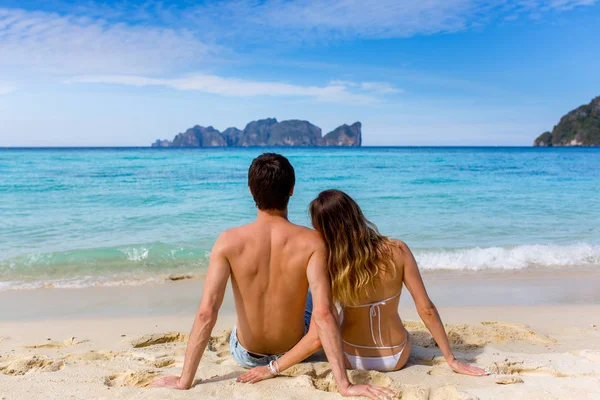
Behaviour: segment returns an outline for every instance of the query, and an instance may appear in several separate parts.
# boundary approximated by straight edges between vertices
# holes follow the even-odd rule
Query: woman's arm
[[[280,372],[282,372],[290,367],[299,363],[307,358],[322,347],[319,337],[317,328],[315,323],[312,320],[309,329],[309,330],[305,336],[288,352],[283,356],[277,360],[278,365]],[[238,377],[237,381],[244,383],[256,383],[266,379],[274,378],[274,375],[267,366],[265,366],[252,368],[247,372]]]
[[[427,328],[430,332],[445,358],[449,366],[456,372],[464,374],[478,376],[487,375],[486,371],[480,368],[468,365],[459,361],[455,358],[450,346],[444,327],[437,309],[430,299],[427,293],[415,259],[412,253],[406,244],[399,241],[399,246],[402,252],[404,263],[404,272],[403,276],[404,283],[411,294],[415,303],[418,313]]]

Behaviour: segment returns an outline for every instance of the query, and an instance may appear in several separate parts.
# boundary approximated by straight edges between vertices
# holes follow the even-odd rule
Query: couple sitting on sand
[[[151,385],[182,389],[191,388],[201,358],[209,340],[225,293],[227,282],[231,276],[237,314],[237,325],[231,334],[230,347],[233,358],[244,367],[252,369],[238,377],[238,382],[253,383],[273,377],[303,360],[323,347],[340,393],[344,396],[363,396],[373,399],[391,398],[394,394],[390,389],[369,385],[353,385],[348,380],[346,368],[385,371],[396,371],[404,366],[410,354],[411,340],[398,314],[398,305],[402,286],[406,285],[415,302],[419,314],[438,345],[450,367],[456,372],[471,375],[485,375],[485,370],[462,363],[454,357],[438,312],[428,296],[412,253],[404,242],[385,237],[366,219],[357,203],[342,191],[326,190],[310,203],[310,211],[314,230],[290,223],[287,218],[287,206],[295,184],[295,170],[286,158],[278,154],[266,153],[253,160],[248,173],[248,185],[259,211],[255,222],[222,232],[212,249],[202,300],[191,331],[181,377],[163,377]],[[335,304],[341,307],[339,316]]]

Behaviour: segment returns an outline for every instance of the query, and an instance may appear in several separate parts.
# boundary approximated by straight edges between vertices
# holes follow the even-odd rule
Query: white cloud
[[[545,5],[545,9],[556,9],[562,11],[566,11],[581,6],[589,6],[595,4],[598,0],[552,0],[546,1],[541,3],[548,3]]]
[[[309,0],[288,1],[282,0],[269,0],[262,2],[251,0],[232,0],[197,7],[186,14],[188,21],[200,21],[209,25],[215,22],[229,30],[225,35],[236,36],[245,32],[246,36],[267,35],[276,30],[279,35],[272,36],[270,40],[290,39],[311,40],[311,38],[327,39],[349,37],[383,38],[392,37],[404,37],[420,34],[429,34],[441,32],[453,32],[465,29],[467,25],[467,18],[478,1],[470,0],[423,0],[417,1],[383,0],[376,2],[360,0],[322,0],[317,2]]]
[[[347,81],[332,81],[324,86],[305,86],[279,82],[254,81],[235,78],[229,78],[206,74],[195,74],[180,78],[153,78],[141,76],[121,75],[80,76],[68,80],[67,83],[87,83],[116,84],[143,87],[144,86],[164,86],[179,90],[189,90],[212,94],[237,97],[266,96],[287,96],[308,97],[323,101],[349,103],[371,103],[379,101],[377,95],[399,93],[400,89],[395,89],[391,84],[383,82],[362,82],[358,83]]]
[[[301,42],[326,41],[349,38],[392,38],[462,31],[472,26],[492,23],[493,19],[511,20],[521,16],[538,17],[552,11],[563,12],[577,7],[595,5],[599,0],[419,0],[381,0],[377,1],[351,0],[263,0],[224,0],[191,7],[176,7],[160,1],[118,3],[110,6],[103,3],[86,2],[84,7],[66,2],[59,8],[62,13],[43,12],[4,8],[0,8],[0,72],[5,76],[21,73],[22,77],[31,71],[71,76],[89,74],[162,75],[204,69],[227,44],[234,50],[243,49],[250,41],[259,45],[258,50],[268,47],[273,50],[275,42]],[[231,57],[231,61],[244,63]]]
[[[111,73],[160,73],[179,65],[187,65],[200,62],[212,49],[198,40],[190,30],[147,26],[122,23],[109,23],[103,19],[44,12],[33,12],[15,9],[0,8],[0,68],[18,72],[22,69],[60,74]]]
[[[403,90],[395,87],[390,83],[386,82],[357,82],[345,80],[332,80],[329,85],[338,86],[345,86],[351,88],[356,88],[366,92],[381,94],[386,94],[403,93]]]
[[[494,5],[490,10],[491,17],[499,17],[506,21],[510,21],[515,20],[522,16],[537,20],[542,18],[549,13],[559,13],[566,12],[578,7],[588,6],[592,6],[598,2],[598,0],[518,0],[502,2],[497,0]]]
[[[12,83],[0,81],[0,95],[5,95],[14,92],[16,89],[15,85],[11,84]]]
[[[402,93],[404,90],[396,88],[389,83],[385,82],[361,82],[360,87],[362,90],[385,94]]]
[[[380,0],[376,1],[354,0],[298,0],[294,1],[280,0],[228,0],[202,5],[185,11],[181,19],[190,23],[199,23],[204,29],[217,30],[223,39],[230,38],[237,39],[243,36],[247,40],[292,41],[334,40],[342,38],[395,38],[463,31],[471,27],[490,23],[496,19],[515,19],[514,15],[540,16],[544,13],[552,11],[563,12],[582,6],[591,6],[599,0],[418,0]],[[161,9],[162,15],[169,14],[168,10]]]
[[[0,8],[0,73],[5,78],[20,82],[33,76],[42,79],[59,75],[62,79],[76,76],[102,78],[108,82],[142,86],[160,85],[182,90],[193,90],[230,96],[282,95],[311,97],[323,100],[355,99],[353,101],[372,102],[380,96],[403,92],[386,82],[365,81],[361,82],[333,81],[323,86],[306,86],[277,82],[265,82],[221,77],[217,75],[202,74],[172,79],[160,79],[147,77],[180,75],[190,71],[208,70],[207,66],[224,48],[212,43],[229,44],[236,50],[253,41],[258,44],[258,55],[266,46],[277,57],[273,42],[296,40],[303,42],[341,38],[387,38],[461,31],[477,24],[490,23],[496,18],[508,20],[523,16],[539,16],[552,11],[563,12],[577,7],[594,5],[599,0],[419,0],[380,0],[376,2],[360,0],[322,0],[318,2],[307,0],[225,0],[181,8],[155,1],[144,3],[121,3],[117,6],[88,2],[85,7],[63,5],[58,13]],[[253,62],[251,55],[228,61],[241,64]],[[15,89],[6,85],[0,87],[0,93],[7,93]]]
[[[492,23],[496,20],[511,20],[518,16],[539,17],[549,12],[563,12],[579,7],[597,4],[598,0],[378,0],[225,0],[206,2],[195,6],[192,1],[182,6],[167,1],[150,0],[145,2],[118,2],[109,6],[105,3],[93,2],[61,7],[78,16],[73,18],[87,17],[97,21],[127,21],[149,25],[173,26],[184,27],[210,42],[228,43],[233,47],[244,45],[249,41],[274,43],[295,41],[301,43],[349,38],[394,38],[457,32]]]

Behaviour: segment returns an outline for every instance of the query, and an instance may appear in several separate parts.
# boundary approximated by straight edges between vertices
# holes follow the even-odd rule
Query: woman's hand
[[[486,376],[490,374],[484,369],[467,364],[460,361],[454,358],[447,363],[452,369],[456,373],[474,376]]]
[[[396,398],[396,393],[389,389],[372,385],[354,385],[354,383],[340,393],[345,397],[363,396],[369,398],[373,400],[390,400]]]
[[[237,382],[246,383],[256,383],[264,380],[273,378],[275,376],[270,370],[268,366],[262,366],[256,367],[251,369],[237,378]]]
[[[182,386],[180,382],[180,376],[168,376],[156,380],[149,384],[150,387],[162,387],[179,390],[187,390],[188,388]]]

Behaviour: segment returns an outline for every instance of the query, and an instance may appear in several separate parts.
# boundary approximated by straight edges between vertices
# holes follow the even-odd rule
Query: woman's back
[[[393,269],[388,267],[382,267],[373,283],[372,290],[358,301],[356,305],[342,307],[342,315],[341,330],[345,353],[351,367],[370,367],[365,369],[394,370],[401,368],[405,363],[410,350],[406,349],[408,340],[408,334],[403,325],[398,312],[398,307],[403,285],[404,261],[404,254],[401,241],[390,241],[389,247],[393,257]]]
[[[399,241],[394,241],[379,233],[376,226],[365,217],[357,203],[344,192],[332,189],[321,192],[310,204],[310,210],[313,227],[321,234],[326,248],[327,266],[331,281],[333,300],[343,307],[341,331],[348,366],[354,369],[373,369],[383,371],[393,370],[401,368],[408,357],[409,351],[403,352],[408,340],[408,335],[397,312],[400,293],[402,289],[405,260],[403,243]]]

